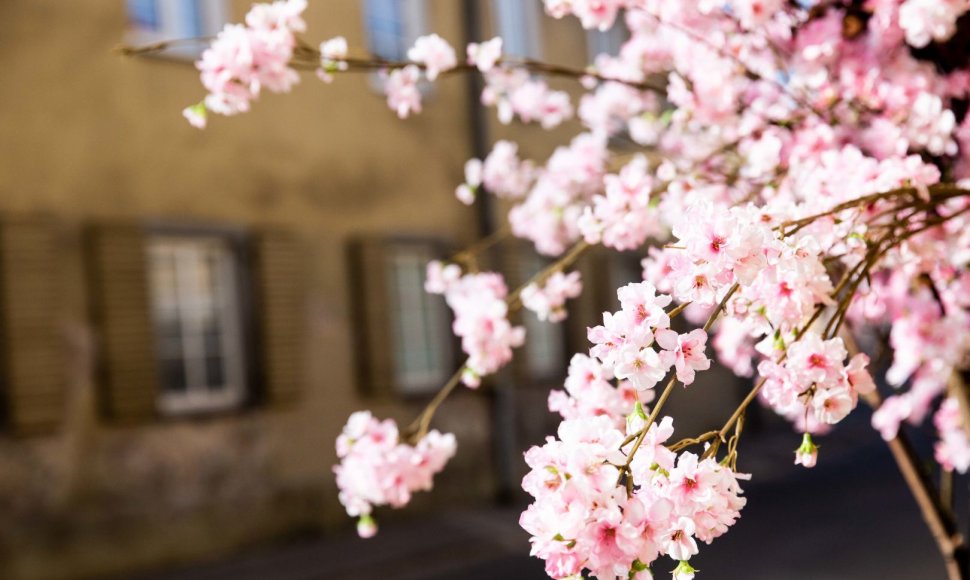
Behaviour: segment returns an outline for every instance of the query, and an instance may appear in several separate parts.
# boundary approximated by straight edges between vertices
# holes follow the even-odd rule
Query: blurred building
[[[247,0],[11,0],[0,4],[0,236],[0,376],[4,422],[0,444],[0,578],[96,578],[223,554],[260,541],[347,525],[332,478],[333,441],[351,412],[365,407],[407,424],[458,365],[460,352],[450,333],[450,314],[440,299],[422,293],[424,263],[474,241],[490,218],[453,201],[463,163],[493,139],[520,131],[472,121],[475,98],[462,77],[449,78],[428,89],[425,112],[402,123],[386,108],[376,76],[341,77],[328,86],[308,76],[291,96],[266,95],[243,118],[213,119],[204,133],[188,127],[179,111],[203,95],[193,63],[200,46],[185,43],[163,58],[127,60],[113,50],[120,44],[210,35],[248,10]],[[416,498],[416,507],[492,499],[518,481],[521,449],[548,430],[544,399],[584,335],[581,319],[567,327],[528,326],[535,336],[518,364],[482,393],[460,392],[447,403],[434,426],[457,433],[461,454],[439,479],[435,495]],[[618,47],[616,32],[585,36],[576,24],[546,19],[538,2],[483,1],[472,16],[455,0],[343,0],[311,2],[307,15],[311,39],[341,35],[386,57],[401,57],[416,36],[435,30],[460,47],[470,32],[503,34],[511,54],[580,63],[592,52]],[[490,258],[518,283],[543,266],[540,258],[503,250]],[[523,153],[542,157],[573,128],[525,140]]]

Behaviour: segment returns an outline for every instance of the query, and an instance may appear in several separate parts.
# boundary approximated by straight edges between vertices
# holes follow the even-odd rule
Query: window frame
[[[361,16],[364,35],[368,51],[373,56],[392,61],[406,61],[408,49],[413,45],[417,38],[430,33],[431,27],[429,19],[431,12],[427,4],[427,0],[361,0]],[[392,55],[380,54],[375,49],[375,42],[371,23],[374,17],[371,13],[371,4],[384,2],[400,7],[401,17],[401,33],[397,35],[397,53]],[[377,70],[367,74],[369,87],[374,91],[383,95],[385,83],[384,77],[381,71]],[[431,84],[423,80],[418,82],[418,87],[423,96],[427,96],[431,90]]]
[[[149,316],[155,348],[154,353],[158,379],[158,390],[156,394],[156,409],[159,417],[177,419],[230,413],[250,407],[255,401],[259,384],[257,374],[257,342],[253,314],[254,298],[252,280],[252,258],[249,249],[250,235],[244,229],[226,226],[176,225],[165,223],[155,223],[145,228],[144,244],[146,285],[148,297]],[[232,268],[229,278],[235,290],[235,303],[225,308],[234,313],[235,350],[238,361],[236,370],[238,382],[225,393],[205,392],[206,385],[197,385],[197,393],[187,394],[194,387],[187,385],[186,394],[169,392],[163,378],[160,352],[161,344],[156,316],[157,307],[153,282],[151,248],[153,241],[166,238],[181,240],[216,240],[225,243],[230,255]],[[227,347],[223,344],[223,357]],[[223,372],[228,371],[225,362]]]
[[[362,0],[361,13],[368,50],[372,55],[391,61],[402,61],[407,59],[407,51],[418,37],[428,33],[428,19],[429,11],[425,0]],[[397,44],[395,54],[381,54],[375,45],[378,40],[371,22],[378,21],[392,21],[392,18],[380,17],[375,13],[378,6],[396,6],[395,15],[399,20],[400,30],[394,37]]]
[[[455,338],[452,333],[453,314],[445,302],[443,297],[427,293],[424,289],[427,262],[446,258],[445,244],[439,240],[428,238],[397,237],[386,240],[385,265],[389,282],[392,275],[391,264],[398,253],[414,247],[429,250],[425,259],[415,255],[419,265],[419,284],[415,291],[424,304],[438,311],[437,320],[429,320],[426,315],[422,321],[432,332],[436,321],[440,324],[441,334],[436,342],[440,342],[440,370],[426,372],[423,380],[418,380],[406,385],[402,377],[401,363],[398,357],[397,345],[392,337],[394,367],[393,388],[397,395],[406,398],[415,398],[433,396],[455,371],[456,365]],[[385,287],[389,295],[391,333],[397,338],[401,338],[396,335],[401,316],[404,312],[394,300],[400,298],[400,293],[393,292],[390,283]]]
[[[426,400],[434,395],[461,364],[459,340],[452,334],[453,313],[441,296],[427,294],[424,290],[426,261],[447,258],[455,247],[440,237],[409,235],[371,236],[353,236],[348,241],[348,254],[350,274],[348,278],[351,304],[354,319],[353,332],[358,384],[364,396],[390,400]],[[389,267],[395,248],[404,248],[422,245],[430,250],[428,259],[421,264],[420,287],[415,290],[430,304],[437,304],[441,311],[441,368],[438,377],[429,377],[425,383],[405,387],[400,383],[394,336],[396,326],[394,298],[391,291],[393,282]]]
[[[503,53],[513,57],[526,59],[541,60],[543,52],[543,44],[542,27],[543,11],[539,0],[491,0],[491,15],[494,31],[494,35],[503,37]]]
[[[228,0],[145,0],[153,3],[155,16],[158,22],[155,28],[140,26],[134,21],[126,0],[124,9],[126,16],[126,39],[129,44],[144,45],[173,40],[183,40],[198,39],[198,42],[179,43],[154,56],[177,61],[196,61],[205,49],[210,38],[218,34],[230,20],[231,10]],[[198,30],[186,30],[183,25],[189,5],[193,10]]]

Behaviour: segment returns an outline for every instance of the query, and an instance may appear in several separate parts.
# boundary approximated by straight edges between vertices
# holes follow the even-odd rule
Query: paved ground
[[[761,474],[746,486],[749,502],[739,523],[726,535],[702,549],[694,564],[701,571],[698,580],[736,579],[741,580],[928,580],[946,578],[936,548],[886,449],[866,424],[869,418],[862,415],[823,441],[820,464],[814,471],[790,466],[797,437],[769,429],[776,437],[752,435],[740,467]],[[386,523],[376,538],[365,542],[351,536],[329,537],[253,552],[228,560],[141,577],[136,580],[315,580],[319,579],[390,580],[538,580],[546,578],[539,562],[528,557],[527,537],[516,525],[519,510],[507,506],[445,513],[419,520]],[[657,578],[668,578],[669,565],[656,566]],[[959,506],[967,504],[961,493]]]

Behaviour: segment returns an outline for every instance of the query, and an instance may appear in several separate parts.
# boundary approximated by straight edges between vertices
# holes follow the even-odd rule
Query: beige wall
[[[332,479],[333,441],[351,411],[369,406],[382,415],[408,422],[420,405],[362,400],[355,386],[344,247],[348,236],[365,233],[437,235],[463,245],[475,237],[475,213],[453,201],[453,190],[472,148],[463,120],[467,118],[465,84],[461,78],[444,79],[428,99],[425,113],[400,123],[363,76],[342,78],[327,86],[308,75],[290,96],[265,95],[246,116],[213,119],[204,133],[188,127],[179,111],[203,95],[194,69],[186,62],[124,59],[112,51],[126,33],[123,0],[6,0],[0,10],[0,215],[49,215],[58,223],[68,404],[63,427],[52,435],[25,439],[0,436],[0,578],[83,577],[209,555],[297,528],[345,524]],[[119,219],[279,227],[297,234],[309,250],[304,394],[297,407],[125,428],[105,424],[97,415],[86,338],[97,332],[89,323],[81,233],[85,223]],[[488,401],[463,394],[448,404],[438,427],[457,431],[463,459],[444,474],[439,501],[490,495]],[[307,15],[311,39],[345,34],[353,47],[364,43],[359,1],[313,1]],[[460,45],[458,1],[431,0],[432,27]],[[240,19],[249,2],[233,1],[233,19]]]

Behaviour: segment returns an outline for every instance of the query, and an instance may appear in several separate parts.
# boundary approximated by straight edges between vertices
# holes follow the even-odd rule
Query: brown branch
[[[949,580],[967,580],[970,576],[967,544],[951,511],[934,485],[929,475],[921,466],[921,460],[905,433],[900,429],[895,437],[887,443],[906,484],[915,500],[944,560]],[[841,336],[851,357],[860,351],[853,335],[848,329],[843,328]],[[861,397],[871,408],[876,409],[881,405],[881,399],[877,391]]]

